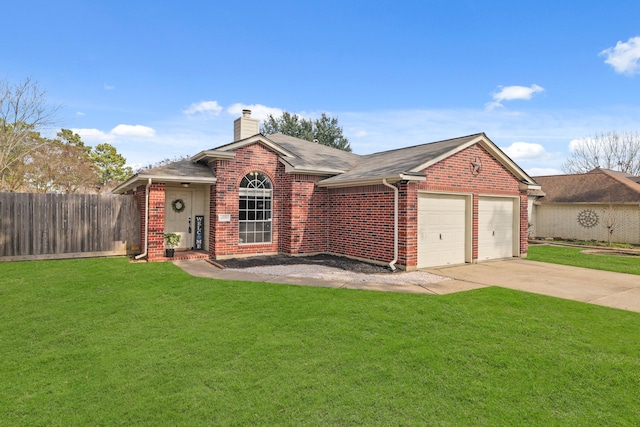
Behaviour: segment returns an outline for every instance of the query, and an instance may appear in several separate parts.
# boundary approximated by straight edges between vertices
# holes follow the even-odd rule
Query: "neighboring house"
[[[189,255],[216,259],[281,253],[295,255],[329,253],[413,270],[417,268],[476,262],[491,259],[523,256],[527,251],[527,190],[540,189],[536,182],[510,159],[483,133],[362,156],[280,134],[266,136],[259,133],[259,121],[250,117],[250,110],[234,122],[234,142],[198,153],[190,159],[138,173],[113,191],[134,194],[140,200],[144,251],[141,255],[151,261],[165,260],[163,252],[163,232],[176,232],[183,236],[180,249],[202,249]]]
[[[535,181],[541,185],[542,193],[529,194],[534,199],[530,219],[531,224],[530,236],[542,238],[558,238],[584,240],[609,241],[609,236],[613,242],[640,244],[640,178],[620,172],[600,168],[596,168],[587,173],[580,174],[534,177]]]

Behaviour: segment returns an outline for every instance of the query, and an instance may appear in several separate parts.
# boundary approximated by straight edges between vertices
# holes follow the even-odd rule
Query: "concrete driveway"
[[[428,269],[429,272],[454,279],[457,282],[464,282],[479,287],[492,285],[567,299],[631,311],[640,312],[640,276],[546,263],[518,259],[514,259],[434,269]]]

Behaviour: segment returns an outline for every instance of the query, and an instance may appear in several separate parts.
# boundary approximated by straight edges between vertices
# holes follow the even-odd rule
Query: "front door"
[[[173,232],[181,236],[180,243],[177,249],[190,249],[193,245],[193,225],[192,223],[193,191],[185,189],[167,189],[166,195],[165,218],[165,233]]]

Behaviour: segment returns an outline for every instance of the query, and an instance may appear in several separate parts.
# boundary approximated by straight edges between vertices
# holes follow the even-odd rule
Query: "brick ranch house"
[[[250,117],[250,110],[234,121],[234,142],[216,148],[203,151],[188,159],[139,173],[115,189],[115,193],[135,195],[139,199],[143,250],[141,256],[150,261],[165,261],[163,234],[171,231],[182,235],[179,250],[196,250],[196,256],[220,260],[225,258],[283,253],[292,255],[333,254],[409,270],[428,267],[477,262],[492,259],[524,256],[527,251],[527,191],[541,188],[483,133],[362,156],[281,134],[263,135],[259,133],[259,121]]]

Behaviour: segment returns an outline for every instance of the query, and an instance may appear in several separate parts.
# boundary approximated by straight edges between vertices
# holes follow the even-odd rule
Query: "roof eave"
[[[527,182],[521,181],[519,184],[519,188],[521,191],[536,190],[540,190],[542,189],[541,185],[537,184],[532,184]]]
[[[235,152],[230,152],[217,150],[204,150],[200,152],[191,158],[193,162],[198,162],[204,160],[222,160],[231,159],[235,157]]]
[[[114,189],[111,193],[118,194],[123,194],[130,190],[139,186],[147,184],[150,178],[152,182],[179,183],[200,184],[214,184],[218,181],[216,177],[177,176],[167,175],[159,175],[139,174],[141,175],[136,175]]]
[[[283,158],[279,158],[279,160],[285,167],[285,173],[303,174],[310,175],[316,175],[321,176],[332,175],[332,176],[344,173],[346,170],[332,169],[325,169],[317,168],[313,166],[309,165],[295,166],[286,161],[287,160]]]
[[[384,177],[384,176],[359,179],[355,179],[346,181],[332,182],[326,182],[320,181],[316,184],[320,187],[331,188],[338,188],[359,186],[374,185],[382,184],[383,180],[385,180],[389,183],[393,184],[399,181],[426,181],[426,176],[419,176],[411,174],[400,174]]]

